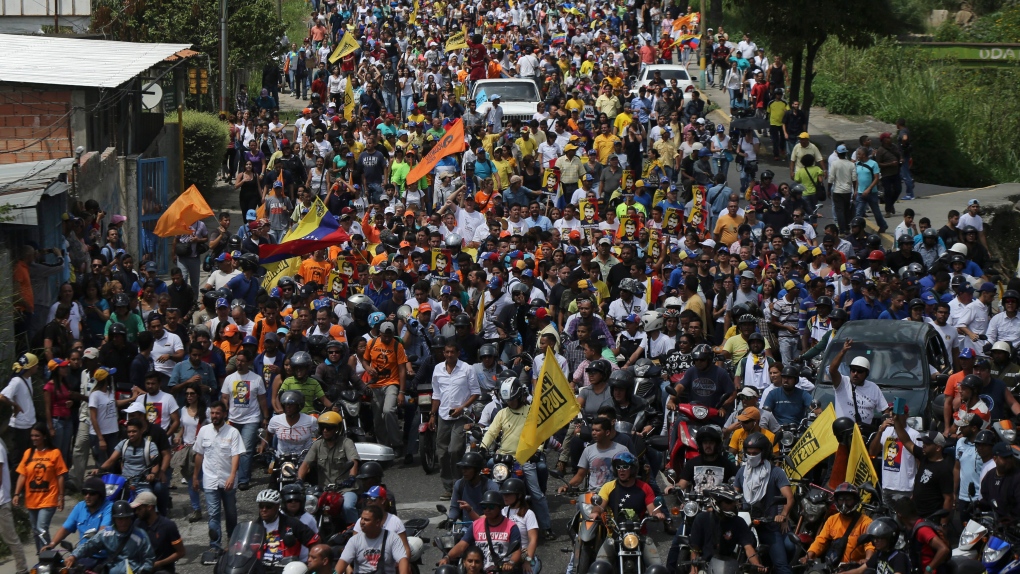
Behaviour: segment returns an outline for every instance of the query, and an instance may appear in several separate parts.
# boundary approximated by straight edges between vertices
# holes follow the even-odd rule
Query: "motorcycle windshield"
[[[254,560],[260,559],[267,532],[260,522],[249,521],[240,523],[236,526],[228,544],[224,558],[226,568],[240,568]]]

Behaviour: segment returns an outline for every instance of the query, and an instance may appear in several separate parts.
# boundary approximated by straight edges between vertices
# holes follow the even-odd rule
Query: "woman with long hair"
[[[71,461],[73,423],[71,407],[73,400],[87,400],[78,393],[72,392],[68,385],[70,361],[58,358],[49,361],[48,368],[52,378],[44,385],[43,392],[44,403],[43,416],[48,432],[56,446],[60,451],[65,461]]]
[[[250,160],[246,160],[242,171],[237,174],[234,184],[235,189],[239,190],[239,204],[242,213],[247,213],[248,210],[257,208],[259,203],[260,194],[259,187],[259,178],[254,168],[254,162]]]
[[[30,431],[31,448],[25,452],[16,470],[18,474],[17,482],[12,500],[16,506],[22,506],[28,510],[30,524],[38,553],[42,546],[49,544],[49,527],[54,514],[64,509],[64,491],[65,479],[68,469],[60,451],[54,447],[46,423],[39,422]]]
[[[120,430],[118,420],[118,409],[125,408],[139,396],[143,393],[139,387],[132,387],[132,397],[117,401],[111,372],[103,368],[98,368],[91,377],[95,380],[95,385],[89,395],[88,404],[89,420],[90,424],[89,435],[93,453],[97,465],[101,465],[109,457],[117,443]]]
[[[156,285],[154,281],[145,280],[137,299],[138,303],[138,309],[142,316],[143,322],[147,321],[148,315],[159,308],[158,298],[155,291]]]
[[[84,311],[84,321],[85,331],[81,336],[87,340],[88,345],[97,347],[102,344],[105,326],[110,314],[110,304],[101,296],[98,283],[94,280],[90,280],[85,284],[84,293],[78,303]]]
[[[325,159],[321,156],[316,156],[314,166],[309,171],[306,183],[307,188],[316,196],[322,199],[326,199],[326,196],[329,191],[332,184],[330,173],[325,167]]]
[[[526,498],[527,488],[524,482],[517,478],[509,478],[502,485],[499,492],[503,495],[504,507],[502,511],[503,515],[509,518],[517,525],[522,537],[522,556],[525,573],[536,574],[541,568],[536,556],[539,528],[535,513],[531,510]]]
[[[207,407],[203,396],[193,387],[189,387],[184,391],[185,403],[180,412],[180,429],[173,440],[174,453],[171,462],[171,468],[180,468],[182,477],[192,477],[194,469],[194,455],[193,450],[198,430],[208,421]],[[192,512],[187,518],[189,522],[194,523],[202,520],[200,501],[200,493],[193,488],[192,481],[188,480],[188,491]]]

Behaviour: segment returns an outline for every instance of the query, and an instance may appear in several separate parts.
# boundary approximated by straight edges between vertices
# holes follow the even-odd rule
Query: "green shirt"
[[[145,330],[145,328],[141,318],[138,314],[129,312],[126,317],[120,318],[115,313],[111,312],[110,318],[107,322],[104,331],[104,335],[108,340],[108,332],[110,327],[113,323],[120,322],[124,324],[127,330],[127,340],[132,343],[136,341],[138,333]]]
[[[808,167],[799,167],[795,174],[794,180],[804,186],[805,190],[803,196],[814,196],[817,192],[817,182],[822,173],[822,169],[815,165]]]
[[[305,405],[301,412],[307,414],[311,414],[315,411],[314,400],[324,397],[324,393],[319,382],[309,376],[302,382],[292,376],[288,378],[281,384],[280,393],[291,390],[301,392],[305,399]]]
[[[402,162],[395,162],[391,164],[391,177],[390,182],[393,183],[398,191],[403,192],[406,187],[406,180],[411,168],[406,162],[400,161]]]

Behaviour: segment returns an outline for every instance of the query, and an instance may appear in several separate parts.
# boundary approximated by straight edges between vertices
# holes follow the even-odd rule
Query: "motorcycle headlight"
[[[923,421],[921,417],[909,417],[906,422],[907,426],[917,431],[923,431]]]
[[[794,443],[796,438],[794,434],[790,432],[784,432],[780,441],[783,446],[788,447],[792,447]]]
[[[698,420],[708,418],[709,410],[707,407],[694,405],[692,408],[692,413]]]
[[[586,503],[580,503],[579,505],[582,517],[586,520],[592,519],[591,518],[594,508],[592,504]]]
[[[634,550],[638,548],[640,540],[638,535],[634,533],[628,533],[623,537],[622,544],[625,549],[630,550]]]
[[[1013,429],[1002,429],[1000,432],[1005,442],[1012,444],[1016,437],[1016,431]]]
[[[291,462],[285,462],[281,467],[281,475],[287,479],[291,479],[296,478],[297,474],[297,470],[295,465]]]
[[[310,495],[306,495],[304,504],[304,508],[307,513],[311,514],[315,514],[318,508],[318,498],[314,496]]]
[[[692,518],[697,515],[700,509],[699,504],[695,501],[687,501],[683,506],[683,512],[687,517]]]
[[[496,463],[493,468],[492,473],[493,480],[500,482],[504,481],[509,475],[509,469],[506,464],[500,463]]]
[[[361,406],[360,402],[344,402],[344,407],[347,411],[350,416],[355,417],[359,415]]]
[[[982,551],[982,561],[987,564],[991,564],[1000,560],[1009,550],[1009,544],[1004,544],[995,548],[990,544]]]

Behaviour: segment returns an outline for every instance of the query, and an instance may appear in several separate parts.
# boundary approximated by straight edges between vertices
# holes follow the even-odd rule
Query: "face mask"
[[[763,461],[763,456],[761,453],[756,455],[745,455],[745,461],[749,467],[756,467],[760,465]]]

